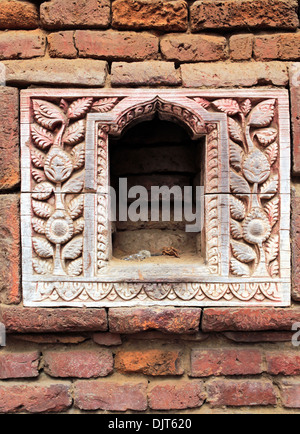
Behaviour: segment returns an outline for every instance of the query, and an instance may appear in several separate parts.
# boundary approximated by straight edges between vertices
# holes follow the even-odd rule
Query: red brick
[[[37,8],[35,5],[28,1],[24,1],[6,0],[0,2],[0,29],[36,29],[39,25],[39,16]]]
[[[96,344],[110,347],[111,346],[115,346],[122,345],[122,340],[120,334],[114,333],[95,333],[92,338],[93,340]]]
[[[59,32],[52,33],[48,35],[48,45],[49,53],[51,57],[66,58],[76,58],[78,53],[75,47],[74,40],[74,31],[63,31]]]
[[[268,332],[225,332],[224,335],[229,340],[239,343],[259,343],[272,342],[270,343],[277,342],[291,342],[294,332],[277,332],[270,331]]]
[[[85,341],[89,338],[87,337],[74,334],[46,334],[16,334],[10,335],[10,338],[18,341],[34,343],[41,344],[78,344]]]
[[[122,333],[136,333],[148,330],[155,330],[166,333],[182,334],[187,333],[194,333],[199,330],[199,326],[201,314],[201,309],[193,308],[165,308],[161,307],[159,308],[113,308],[109,310],[109,328],[111,332]]]
[[[141,373],[145,375],[159,376],[176,375],[182,375],[184,372],[181,366],[181,356],[179,351],[171,350],[173,351],[151,349],[150,350],[140,351],[119,351],[115,358],[115,368],[122,373]]]
[[[291,232],[291,238],[295,241],[291,244],[292,256],[292,298],[296,301],[300,301],[300,198],[296,192],[294,191],[292,195],[292,202],[291,213],[292,217]],[[295,129],[300,127],[300,118],[298,115],[298,108],[296,113],[295,110],[295,98],[299,97],[299,108],[300,106],[300,86],[298,92],[298,97],[295,93],[295,89],[292,89],[292,118],[294,130],[294,147],[293,151],[294,155],[294,171],[298,172],[298,170],[300,174],[300,137],[299,130]],[[299,86],[300,84],[300,74],[299,76]]]
[[[110,31],[106,32],[98,31],[86,31],[76,31],[75,36],[75,43],[80,57],[90,57],[108,60],[110,59],[125,60],[141,60],[154,58],[158,56],[159,46],[159,41],[157,37],[149,33],[125,32],[120,32]]]
[[[296,0],[222,0],[216,1],[205,0],[201,1],[197,1],[192,5],[190,10],[192,31],[198,31],[204,29],[214,29],[243,28],[247,29],[252,28],[265,28],[296,29],[299,23],[297,13],[297,9],[298,5]]]
[[[280,387],[282,402],[283,407],[288,408],[300,408],[300,383],[299,381],[289,380],[283,380]]]
[[[12,31],[6,32],[0,32],[0,60],[11,59],[27,59],[36,57],[40,57],[45,55],[46,45],[46,37],[42,32],[38,31],[20,31],[16,32]]]
[[[217,349],[197,350],[193,350],[191,356],[191,377],[201,377],[218,376],[222,375],[226,376],[243,375],[252,375],[261,374],[263,371],[262,364],[263,362],[261,353],[259,350],[245,349],[239,349],[230,348],[221,350]]]
[[[19,115],[19,94],[18,89],[6,87],[0,87],[0,98],[1,102],[0,109],[0,119],[1,117],[0,129],[0,190],[7,190],[16,187],[20,181],[20,172],[19,165],[20,167],[19,146],[19,129],[18,125]]]
[[[204,310],[202,325],[203,332],[237,331],[245,331],[286,330],[290,331],[294,322],[300,322],[300,309],[290,308],[210,308]]]
[[[214,380],[207,385],[208,401],[213,407],[232,406],[232,407],[253,406],[261,406],[276,405],[277,401],[275,389],[271,381],[249,380],[237,380],[233,381],[229,380]]]
[[[295,175],[300,175],[300,118],[299,114],[300,100],[300,67],[298,63],[294,63],[290,68],[290,83],[291,105],[292,131],[293,133],[293,171]],[[298,280],[299,274],[296,269],[293,273],[296,283]],[[294,201],[294,205],[298,207],[298,203],[299,199],[297,197]],[[296,217],[299,214],[295,213]],[[300,294],[299,299],[300,301]]]
[[[209,35],[168,35],[162,38],[160,45],[161,45],[161,51],[165,59],[183,62],[216,61],[224,59],[228,57],[227,50],[227,42],[226,37]]]
[[[236,61],[245,60],[250,60],[252,56],[253,48],[253,42],[254,38],[253,34],[237,34],[239,35],[234,35],[230,37],[229,43],[229,47],[230,57],[233,60],[238,60]]]
[[[188,18],[188,10],[186,2],[181,0],[167,1],[169,0],[114,0],[112,7],[112,24],[114,28],[123,29],[152,29],[166,31],[183,31],[187,30]]]
[[[40,353],[36,351],[35,352],[13,353],[0,352],[0,379],[7,379],[30,378],[34,378],[39,376],[39,372],[38,369],[39,365]]]
[[[265,85],[286,86],[288,83],[288,74],[286,65],[281,62],[272,61],[274,62],[252,62],[250,68],[248,62],[234,62],[228,63],[224,62],[208,63],[186,64],[181,64],[182,81],[183,87],[214,87],[250,87],[258,85]]]
[[[104,309],[86,309],[58,308],[54,309],[48,308],[24,308],[20,306],[16,307],[12,307],[0,306],[0,320],[5,326],[8,333],[45,333],[49,332],[56,333],[88,331],[107,331],[107,316]]]
[[[18,413],[22,412],[37,413],[45,413],[66,411],[72,404],[72,400],[70,390],[70,386],[62,383],[56,384],[27,384],[29,385],[8,384],[0,383],[0,413]]]
[[[153,61],[145,61],[143,62],[134,62],[130,63],[120,62],[114,62],[112,65],[112,69],[111,82],[113,87],[120,86],[176,86],[181,84],[180,72],[175,69],[175,65],[171,62]]]
[[[95,410],[118,411],[124,412],[128,410],[137,411],[145,411],[147,408],[147,382],[132,383],[132,382],[121,383],[104,381],[98,382],[100,381],[91,380],[93,381],[79,381],[75,383],[75,406],[82,410]]]
[[[20,302],[21,295],[20,282],[20,254],[21,250],[20,245],[20,226],[19,195],[0,195],[0,237],[1,241],[0,246],[0,302],[8,304],[15,304]],[[7,163],[12,164],[13,158],[9,159],[9,152],[7,158]],[[1,125],[0,127],[0,137],[1,135]],[[11,168],[12,172],[14,170],[12,166]]]
[[[254,57],[258,60],[274,60],[278,59],[283,60],[299,60],[300,56],[300,33],[282,33],[280,34],[269,35],[264,35],[256,36],[254,42]]]
[[[47,29],[66,29],[82,27],[83,28],[107,28],[110,23],[110,0],[73,0],[73,2],[61,0],[50,0],[52,1],[41,4],[40,11],[42,25]]]
[[[47,351],[44,355],[45,372],[51,376],[65,378],[71,377],[78,378],[94,378],[108,376],[113,370],[113,354],[108,350],[102,350],[94,351],[84,350],[72,351],[72,350],[60,352],[56,351]]]
[[[271,352],[266,354],[267,368],[267,372],[272,375],[285,375],[287,376],[300,375],[300,353],[294,352],[289,352],[283,351],[281,352],[273,353]]]
[[[195,381],[181,382],[179,384],[165,383],[153,386],[148,395],[149,399],[149,407],[154,410],[181,410],[194,408],[198,408],[202,406],[206,397],[203,384],[202,382]]]

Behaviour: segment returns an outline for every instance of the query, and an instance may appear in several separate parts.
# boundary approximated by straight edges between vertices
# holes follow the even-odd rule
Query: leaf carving
[[[54,189],[53,185],[48,182],[42,182],[36,186],[32,194],[33,199],[40,200],[45,200],[49,198],[54,190]]]
[[[278,144],[275,142],[268,147],[265,152],[266,152],[267,156],[271,166],[277,161],[279,149]]]
[[[118,102],[118,98],[102,98],[95,102],[92,107],[94,111],[101,113],[108,112],[112,110],[117,103]]]
[[[231,170],[230,175],[231,188],[233,192],[240,196],[247,195],[251,193],[250,187],[248,183],[244,178],[232,171]]]
[[[65,183],[62,189],[62,192],[65,193],[72,193],[76,194],[81,192],[83,188],[84,182],[84,176],[82,173],[80,176],[70,179],[69,181]]]
[[[240,112],[240,108],[238,103],[236,100],[230,99],[220,99],[215,101],[214,100],[213,104],[215,107],[229,115],[234,115]]]
[[[241,224],[235,220],[231,219],[231,234],[234,239],[239,240],[243,238],[243,232]]]
[[[250,99],[246,99],[246,101],[245,99],[241,105],[241,111],[246,117],[249,114],[252,108],[252,104]]]
[[[241,127],[239,123],[230,117],[228,117],[228,127],[230,135],[230,136],[235,142],[242,143],[244,142],[243,132]]]
[[[34,212],[38,217],[45,218],[50,218],[54,211],[52,206],[46,203],[37,201],[36,200],[32,200],[32,207]]]
[[[48,129],[53,130],[56,125],[61,123],[65,123],[66,121],[65,115],[61,109],[53,104],[47,101],[39,100],[33,100],[33,106],[34,116],[37,122],[43,127]]]
[[[31,158],[33,165],[37,168],[43,168],[45,164],[45,155],[37,150],[35,149],[31,149]]]
[[[77,235],[83,232],[85,224],[84,222],[84,218],[80,218],[74,222],[74,234]]]
[[[270,223],[272,227],[276,224],[279,218],[279,200],[278,198],[268,203],[265,207],[269,220]]]
[[[246,276],[250,276],[250,271],[249,266],[245,264],[240,262],[234,258],[232,258],[231,261],[231,270],[234,275],[241,277]]]
[[[242,166],[243,158],[243,152],[241,148],[233,142],[231,140],[230,145],[230,162],[233,168],[237,170],[241,170]]]
[[[260,197],[262,199],[270,199],[277,193],[278,189],[278,176],[276,175],[271,179],[264,183],[261,188]]]
[[[74,220],[76,219],[82,214],[84,205],[84,199],[83,195],[79,195],[81,196],[76,197],[69,203],[68,207],[68,211],[72,219]]]
[[[37,258],[34,258],[32,262],[33,264],[33,268],[36,273],[42,275],[51,274],[53,270],[53,265],[48,261]]]
[[[271,276],[271,277],[275,277],[279,275],[279,264],[278,260],[274,260],[276,261],[271,262],[269,268],[269,272]]]
[[[46,129],[36,124],[32,124],[34,125],[31,125],[31,135],[35,144],[41,149],[46,149],[53,145],[54,141],[54,137],[52,133]]]
[[[62,253],[62,258],[65,259],[75,259],[79,257],[82,252],[83,248],[83,237],[77,237],[72,240],[63,248]]]
[[[257,127],[268,127],[273,119],[275,111],[275,104],[276,100],[274,99],[270,99],[260,103],[254,108],[250,114],[248,123],[250,126]]]
[[[33,243],[33,247],[35,251],[38,255],[39,256],[43,258],[49,258],[53,257],[54,253],[52,245],[46,240],[44,238],[38,237],[34,237],[32,241]]]
[[[246,211],[244,203],[240,200],[233,196],[231,197],[230,206],[231,214],[234,219],[240,221],[244,219],[246,214]]]
[[[67,113],[69,119],[79,119],[85,115],[89,110],[92,105],[93,101],[93,98],[87,98],[89,97],[85,98],[81,98],[73,102],[70,106]]]
[[[35,169],[32,169],[31,173],[34,180],[38,183],[46,181],[47,179],[43,171]]]
[[[277,234],[272,236],[271,236],[267,242],[266,243],[266,256],[268,263],[270,263],[276,259],[279,253],[279,235]]]
[[[233,241],[232,243],[231,241],[232,250],[235,257],[235,258],[244,263],[249,263],[255,260],[256,258],[256,254],[254,250],[249,246],[243,243],[237,242],[238,241]]]
[[[85,129],[86,123],[85,125],[85,120],[82,120],[75,122],[70,126],[67,128],[63,139],[63,142],[68,145],[74,145],[82,141],[85,137]]]
[[[68,267],[67,271],[69,276],[78,276],[82,273],[83,269],[83,264],[82,257],[71,262]]]
[[[276,140],[278,133],[276,128],[266,128],[258,130],[255,133],[260,144],[264,146],[267,146],[274,142]]]
[[[46,225],[45,221],[39,218],[35,217],[33,217],[32,220],[32,224],[33,230],[37,233],[44,235],[46,232]]]
[[[85,162],[85,143],[83,143],[74,147],[71,153],[71,155],[73,159],[73,164],[74,170],[77,170],[83,167]]]

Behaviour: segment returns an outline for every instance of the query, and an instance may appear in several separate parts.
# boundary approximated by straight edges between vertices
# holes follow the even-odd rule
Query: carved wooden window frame
[[[288,91],[283,90],[168,90],[164,89],[88,90],[37,89],[21,91],[21,150],[22,182],[21,205],[23,296],[25,306],[44,307],[104,307],[150,305],[197,306],[285,306],[290,304],[290,130]],[[109,179],[108,148],[110,135],[118,137],[126,127],[153,117],[157,112],[161,118],[185,124],[194,139],[206,135],[205,164],[205,212],[206,272],[194,266],[155,273],[139,264],[135,272],[110,267],[110,235],[108,189]],[[62,259],[68,262],[68,269],[62,265]]]

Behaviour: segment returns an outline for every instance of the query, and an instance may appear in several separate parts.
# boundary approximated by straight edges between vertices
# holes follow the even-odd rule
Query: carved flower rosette
[[[276,114],[276,99],[271,99],[254,103],[248,99],[244,100],[232,99],[221,99],[212,102],[213,108],[228,114],[228,128],[230,139],[230,185],[232,194],[230,199],[231,229],[231,255],[230,265],[232,275],[240,277],[274,277],[279,276],[279,229],[278,224],[280,209],[279,182],[278,169],[279,146],[277,141],[279,133],[274,121]]]
[[[62,99],[58,105],[49,101],[37,99],[32,100],[33,123],[31,125],[31,154],[32,200],[33,260],[33,268],[36,274],[60,276],[81,276],[83,271],[84,219],[84,176],[85,154],[86,117],[89,112],[106,112],[112,109],[118,103],[118,98],[104,98],[94,101],[94,98],[85,97],[69,101]]]

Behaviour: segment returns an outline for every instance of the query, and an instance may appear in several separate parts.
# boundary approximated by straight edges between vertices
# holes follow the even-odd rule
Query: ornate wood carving
[[[289,217],[290,195],[289,186],[290,156],[288,99],[286,91],[221,91],[115,90],[89,91],[40,90],[23,91],[22,98],[22,227],[24,304],[28,306],[99,306],[149,304],[198,305],[265,305],[284,306],[289,304],[290,283],[289,256]],[[205,246],[204,261],[199,257],[199,265],[164,267],[157,273],[141,263],[129,270],[126,266],[114,267],[111,262],[111,243],[108,148],[110,136],[119,136],[129,125],[153,118],[155,114],[185,126],[194,138],[206,137],[204,174],[205,184],[205,224],[203,236]]]

